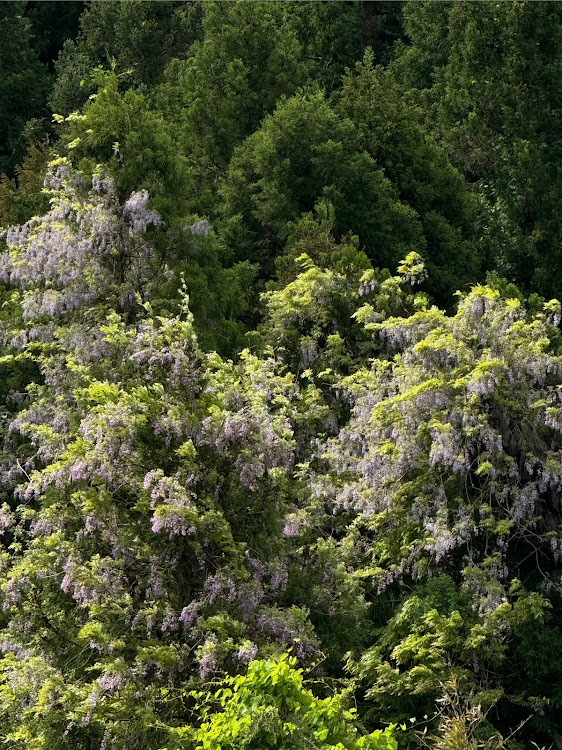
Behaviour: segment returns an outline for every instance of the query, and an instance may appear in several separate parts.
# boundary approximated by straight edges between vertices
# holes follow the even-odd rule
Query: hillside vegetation
[[[319,2],[156,2],[0,2],[4,39],[0,52],[0,411],[0,741],[7,750],[520,750],[532,747],[562,749],[562,298],[561,138],[562,4],[554,2]]]

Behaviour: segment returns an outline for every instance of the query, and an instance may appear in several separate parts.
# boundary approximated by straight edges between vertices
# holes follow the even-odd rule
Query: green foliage
[[[199,33],[201,5],[195,2],[178,3],[174,2],[144,3],[137,0],[127,0],[123,2],[92,2],[80,16],[80,33],[74,40],[70,39],[66,42],[56,63],[56,79],[50,102],[53,111],[65,115],[82,106],[96,89],[95,81],[88,80],[92,70],[100,66],[108,69],[112,68],[117,74],[127,74],[129,85],[136,86],[142,85],[151,86],[158,81],[169,61],[175,57],[185,57]]]
[[[102,327],[60,326],[55,342],[40,347],[37,360],[50,385],[34,388],[33,406],[17,416],[18,431],[29,439],[29,449],[10,533],[20,540],[3,580],[3,600],[8,619],[5,635],[21,644],[3,664],[2,739],[29,747],[58,747],[67,735],[77,744],[105,736],[115,743],[132,739],[142,746],[159,747],[181,715],[184,722],[191,714],[182,707],[186,691],[212,675],[245,662],[271,641],[294,647],[304,660],[318,649],[304,610],[275,606],[279,588],[273,577],[282,560],[283,488],[291,458],[292,435],[286,411],[293,402],[291,378],[275,375],[275,366],[247,355],[238,368],[215,356],[206,362],[198,351],[190,319],[147,319],[138,327],[128,327],[114,313]],[[97,354],[87,349],[98,340],[102,348]],[[257,581],[251,574],[258,567],[262,571]],[[24,675],[34,673],[31,684]]]
[[[451,292],[464,288],[478,279],[481,272],[481,251],[476,230],[479,222],[476,200],[470,192],[461,175],[450,163],[444,151],[431,140],[424,122],[423,112],[404,96],[381,67],[375,67],[372,52],[368,50],[362,63],[357,65],[356,74],[346,76],[339,100],[339,108],[358,128],[362,146],[384,170],[385,174],[396,188],[401,199],[415,210],[420,218],[423,229],[423,242],[416,248],[426,259],[430,279],[428,290],[442,303],[450,305],[452,300]]]
[[[287,19],[293,12],[288,4],[280,2],[260,3],[233,2],[203,4],[203,39],[193,45],[191,56],[184,61],[175,60],[166,71],[165,81],[158,91],[158,107],[165,112],[178,130],[182,149],[187,155],[199,189],[199,211],[216,192],[218,178],[225,172],[235,147],[256,129],[264,115],[273,110],[280,96],[293,93],[307,81],[307,64],[295,29]]]
[[[177,151],[171,128],[160,113],[148,108],[145,96],[130,89],[123,94],[119,90],[119,82],[115,74],[99,73],[100,87],[80,113],[71,113],[60,125],[67,131],[63,138],[69,158],[85,172],[95,172],[101,162],[114,177],[120,194],[124,197],[135,191],[147,189],[155,196],[152,202],[166,221],[165,228],[155,239],[160,258],[165,258],[170,267],[168,273],[159,279],[159,294],[150,296],[157,310],[176,309],[181,279],[187,284],[203,347],[231,355],[245,346],[246,326],[244,320],[255,295],[252,284],[258,270],[249,262],[226,264],[227,251],[206,221],[189,212],[189,205],[196,205],[194,184],[185,157]],[[15,190],[17,197],[23,193]]]
[[[263,328],[264,340],[274,347],[277,355],[283,357],[293,372],[300,373],[306,370],[323,371],[327,377],[333,369],[337,372],[346,371],[353,361],[346,353],[353,347],[353,338],[359,336],[362,330],[355,326],[351,317],[356,307],[356,294],[359,283],[360,274],[347,276],[334,270],[320,268],[304,253],[295,260],[301,271],[295,279],[279,290],[267,293],[263,299],[267,307]],[[336,251],[341,249],[331,240]]]
[[[334,231],[340,236],[350,231],[357,234],[368,256],[377,265],[392,265],[409,251],[423,245],[422,230],[415,212],[400,200],[395,189],[369,154],[362,149],[354,124],[346,118],[340,117],[320,92],[296,95],[280,103],[274,114],[265,118],[262,125],[234,154],[222,192],[225,239],[239,256],[243,254],[253,260],[258,260],[266,272],[291,232],[291,225],[323,199],[331,203],[335,212]]]
[[[27,0],[25,10],[25,15],[30,21],[34,39],[33,46],[38,53],[41,61],[48,65],[50,71],[54,70],[54,63],[66,40],[75,37],[78,31],[79,19],[85,8],[85,3],[73,0],[61,0],[55,4],[49,3],[44,3],[39,0]]]
[[[15,168],[15,178],[9,178],[5,173],[0,179],[0,224],[5,227],[14,224],[23,224],[34,215],[44,213],[48,207],[48,199],[43,190],[44,176],[47,165],[52,158],[52,154],[47,143],[30,145],[21,165]]]
[[[403,11],[404,34],[409,44],[397,43],[395,51],[395,58],[392,62],[390,68],[407,90],[418,90],[427,96],[439,77],[447,63],[450,52],[450,44],[448,24],[449,16],[453,2],[429,2],[425,3],[413,2],[405,3]]]
[[[194,736],[196,750],[229,750],[271,747],[277,750],[303,748],[337,748],[341,750],[396,750],[397,744],[391,728],[366,735],[360,733],[356,724],[356,710],[346,707],[346,693],[336,693],[327,698],[319,699],[303,683],[302,669],[298,669],[296,660],[285,655],[278,660],[254,661],[249,667],[247,675],[228,679],[214,697],[219,700],[223,711],[219,712],[212,705],[203,709],[203,723]]]
[[[33,118],[44,118],[46,114],[46,102],[48,86],[48,71],[41,62],[34,46],[31,25],[24,15],[25,2],[5,2],[0,7],[0,22],[3,30],[4,38],[0,51],[0,110],[3,119],[2,134],[0,138],[0,174],[5,172],[11,175],[17,163],[21,161],[27,144],[26,125]]]
[[[116,178],[118,187],[122,195],[127,195],[134,190],[148,189],[159,196],[159,209],[173,215],[181,214],[182,205],[175,205],[185,187],[184,174],[185,169],[183,156],[177,153],[170,130],[159,113],[151,110],[144,95],[130,89],[123,94],[119,90],[119,80],[116,74],[97,71],[98,90],[81,111],[72,112],[67,118],[55,114],[55,120],[62,124],[64,149],[75,164],[80,164],[83,170],[93,172],[98,164],[103,164]]]
[[[534,728],[553,720],[559,700],[559,684],[535,683],[535,692],[526,681],[521,639],[532,630],[542,644],[557,636],[560,611],[558,540],[560,517],[554,486],[558,481],[561,451],[557,418],[560,386],[559,333],[552,323],[558,320],[559,303],[553,300],[540,312],[527,312],[518,299],[506,299],[490,287],[477,287],[460,302],[457,315],[447,316],[421,299],[413,315],[381,319],[376,305],[368,304],[356,313],[383,348],[383,355],[344,381],[355,404],[349,424],[326,444],[324,455],[328,473],[316,479],[319,491],[330,498],[334,512],[344,513],[342,548],[358,574],[392,602],[398,582],[414,590],[379,621],[374,644],[352,668],[364,678],[378,715],[407,719],[407,712],[430,714],[443,680],[454,679],[467,691],[506,690],[498,706],[502,722],[510,716],[526,717],[516,706],[541,705],[549,721],[536,720]],[[511,672],[515,660],[521,667]]]
[[[347,68],[352,68],[357,61],[361,59],[367,46],[373,48],[378,63],[387,63],[392,51],[392,47],[402,32],[402,2],[391,3],[374,0],[372,2],[318,3],[294,4],[287,22],[294,27],[298,35],[310,68],[310,78],[329,91],[339,88]]]
[[[402,84],[424,103],[426,112],[454,163],[473,181],[478,181],[483,198],[491,206],[487,229],[494,242],[492,253],[496,267],[526,289],[549,296],[559,294],[560,280],[555,270],[559,264],[554,255],[560,245],[560,227],[555,206],[560,202],[558,169],[559,157],[557,123],[561,117],[557,82],[560,77],[560,51],[562,39],[561,10],[559,4],[497,3],[413,3],[406,5],[406,28],[413,45],[405,48],[392,68]]]
[[[0,740],[10,750],[250,750],[307,748],[397,750],[390,721],[411,728],[399,741],[438,750],[500,750],[535,744],[559,748],[562,729],[562,350],[559,253],[559,99],[561,16],[557,3],[385,2],[120,2],[80,4],[3,3],[0,108],[5,125],[0,146],[0,219],[0,636]]]

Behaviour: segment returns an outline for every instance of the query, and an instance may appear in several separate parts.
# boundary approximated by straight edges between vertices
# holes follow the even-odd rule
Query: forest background
[[[0,61],[0,282],[0,537],[0,739],[8,750],[250,750],[311,748],[341,750],[562,748],[562,433],[561,240],[562,4],[555,2],[153,2],[2,2]]]

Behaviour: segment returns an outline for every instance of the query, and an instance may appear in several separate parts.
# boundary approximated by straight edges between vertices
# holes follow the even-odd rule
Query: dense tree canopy
[[[3,117],[2,134],[0,140],[0,173],[12,171],[24,152],[26,141],[26,132],[33,129],[33,121],[47,116],[46,99],[43,91],[47,85],[47,71],[33,45],[31,25],[29,21],[23,14],[25,3],[20,2],[3,3],[0,9],[0,19],[5,36],[0,53],[0,106]]]
[[[562,7],[557,3],[486,3],[478,6],[469,2],[435,3],[412,2],[405,8],[405,26],[414,44],[396,59],[396,75],[416,98],[424,102],[426,111],[439,133],[439,140],[470,181],[478,181],[483,195],[491,206],[493,228],[499,242],[495,251],[501,271],[529,289],[548,295],[559,295],[560,281],[558,273],[561,238],[557,208],[560,198],[560,60]]]
[[[562,364],[559,198],[561,11],[557,3],[387,2],[103,2],[46,4],[22,1],[1,3],[6,38],[0,54],[0,408],[0,741],[9,750],[410,750],[501,750],[562,747]]]

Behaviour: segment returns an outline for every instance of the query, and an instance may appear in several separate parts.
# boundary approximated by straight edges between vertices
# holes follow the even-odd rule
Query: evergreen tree
[[[157,3],[147,3],[136,0],[122,0],[118,2],[91,2],[80,17],[80,33],[73,39],[67,40],[56,63],[56,80],[50,102],[51,108],[55,113],[66,115],[82,106],[96,89],[96,82],[90,80],[90,73],[96,68],[112,69],[118,74],[127,74],[127,84],[133,87],[143,85],[151,87],[159,80],[166,66],[172,58],[188,56],[191,45],[198,36],[200,25],[200,4],[196,2],[175,2],[171,0]]]
[[[181,149],[187,154],[199,187],[199,201],[209,200],[207,211],[212,209],[217,180],[225,171],[235,147],[256,129],[264,116],[273,110],[279,97],[292,94],[307,81],[308,67],[296,30],[288,21],[292,11],[289,4],[281,2],[259,3],[205,3],[203,11],[203,38],[193,45],[191,56],[183,62],[175,61],[170,65],[158,94],[159,109],[165,112],[179,130]]]
[[[5,173],[12,175],[16,165],[22,158],[27,145],[26,126],[31,118],[40,119],[46,116],[46,102],[48,87],[48,75],[47,70],[40,60],[34,45],[31,24],[24,15],[25,2],[3,2],[0,7],[0,21],[3,31],[4,39],[0,51],[0,110],[3,119],[2,132],[0,139],[0,174]]]
[[[452,165],[443,150],[436,144],[427,131],[422,110],[412,101],[404,98],[403,94],[381,67],[374,67],[373,54],[369,51],[361,64],[357,64],[357,73],[346,77],[338,102],[339,108],[357,127],[361,145],[384,170],[385,175],[397,189],[400,199],[413,208],[420,219],[423,228],[424,244],[418,248],[425,256],[430,278],[428,289],[442,303],[451,304],[452,296],[457,290],[477,281],[480,275],[483,251],[479,230],[485,216],[461,175]]]
[[[223,234],[237,257],[247,257],[260,263],[266,275],[271,275],[273,259],[281,253],[294,223],[324,200],[331,201],[335,214],[334,231],[340,236],[348,232],[357,234],[368,255],[376,265],[384,266],[392,264],[409,251],[424,248],[422,227],[414,210],[400,200],[397,191],[374,160],[361,146],[359,135],[352,121],[339,115],[320,92],[295,96],[281,102],[274,113],[266,118],[261,126],[234,154],[222,191]]]
[[[405,8],[406,29],[412,41],[395,63],[393,70],[405,88],[415,87],[444,145],[454,162],[469,179],[476,182],[491,209],[487,229],[494,242],[494,267],[526,289],[549,296],[560,294],[562,282],[558,273],[561,233],[557,207],[559,203],[559,128],[560,112],[559,87],[562,34],[562,12],[559,4],[510,2],[494,4],[411,2]]]
[[[33,46],[39,55],[41,62],[47,65],[50,72],[54,72],[54,64],[67,39],[72,39],[78,34],[79,20],[81,15],[85,9],[85,3],[77,0],[60,0],[55,3],[45,3],[38,0],[27,0],[25,10],[25,15],[31,23],[33,35]]]

